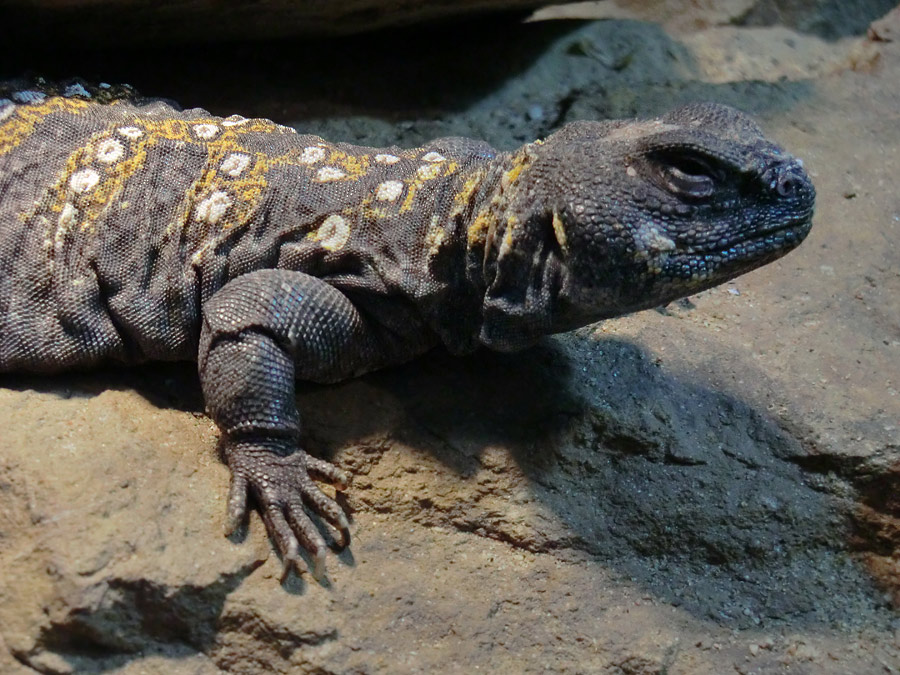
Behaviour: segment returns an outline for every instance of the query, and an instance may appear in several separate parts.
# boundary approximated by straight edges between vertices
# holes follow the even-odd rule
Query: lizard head
[[[816,191],[800,162],[766,139],[756,124],[743,113],[719,104],[695,104],[651,120],[571,123],[542,142],[526,146],[511,156],[512,168],[505,173],[487,213],[497,214],[487,224],[484,251],[485,294],[481,342],[498,349],[515,349],[534,341],[539,335],[569,330],[594,321],[661,305],[719,284],[785,255],[803,240],[810,228]]]

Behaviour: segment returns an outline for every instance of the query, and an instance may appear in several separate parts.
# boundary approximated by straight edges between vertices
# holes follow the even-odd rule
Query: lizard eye
[[[664,187],[674,194],[693,199],[703,199],[712,195],[717,183],[721,178],[721,173],[704,160],[694,155],[670,155],[657,158],[657,168]]]

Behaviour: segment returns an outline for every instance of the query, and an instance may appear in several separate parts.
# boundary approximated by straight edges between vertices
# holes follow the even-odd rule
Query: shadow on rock
[[[687,101],[710,100],[735,105],[755,114],[783,110],[811,96],[811,85],[805,81],[704,83],[691,50],[654,23],[619,20],[588,22],[564,21],[518,24],[505,19],[482,20],[356,36],[339,48],[336,39],[228,43],[216,45],[190,45],[118,50],[113,61],[107,52],[85,50],[78,55],[79,72],[71,73],[71,44],[60,45],[67,51],[12,49],[2,58],[2,77],[11,78],[28,71],[58,80],[76,75],[94,81],[128,82],[145,95],[169,97],[186,107],[200,106],[222,116],[236,113],[269,118],[327,138],[377,147],[394,144],[411,147],[437,137],[459,135],[482,139],[504,150],[544,136],[572,119],[602,119],[657,114]]]
[[[305,424],[304,447],[322,456],[341,448],[340,465],[357,475],[349,495],[365,508],[393,513],[423,526],[439,525],[502,541],[513,547],[601,565],[646,588],[653,596],[705,618],[740,627],[793,621],[821,625],[852,625],[885,603],[868,576],[849,553],[850,522],[859,504],[828,492],[801,466],[799,441],[745,403],[664,371],[638,345],[612,338],[589,339],[578,335],[548,340],[534,349],[511,355],[483,352],[464,359],[437,352],[404,366],[333,386],[299,385],[298,398]],[[196,375],[186,364],[53,378],[5,376],[4,386],[37,388],[64,396],[89,396],[110,388],[135,388],[156,406],[202,411]],[[429,484],[437,494],[410,490],[395,475],[423,471],[428,460],[451,471],[434,471]],[[389,464],[389,475],[364,483],[370,470],[395,446],[412,450]],[[126,589],[121,607],[152,606],[153,589]],[[526,515],[510,515],[521,491],[529,494]],[[218,614],[210,608],[206,619],[195,617],[197,626],[210,628]],[[106,634],[93,624],[106,620],[99,615],[77,630]],[[185,607],[206,606],[194,597]],[[216,606],[228,591],[220,588]]]
[[[195,364],[181,363],[154,363],[130,367],[112,365],[85,372],[72,372],[48,375],[24,373],[0,373],[0,386],[19,391],[29,389],[43,393],[51,393],[63,399],[95,396],[105,391],[113,390],[117,391],[136,390],[148,401],[159,408],[168,408],[196,414],[204,414],[204,403]]]
[[[67,622],[54,624],[42,634],[38,648],[63,655],[77,665],[82,658],[89,664],[94,659],[119,655],[117,665],[128,663],[129,655],[146,649],[149,642],[167,646],[170,651],[174,645],[207,652],[215,645],[223,606],[230,593],[239,586],[251,569],[245,569],[239,574],[226,576],[218,583],[203,587],[189,585],[175,588],[156,585],[144,579],[134,580],[114,579],[106,587],[103,606],[95,611],[74,613]],[[26,662],[29,655],[21,655]]]
[[[800,454],[798,441],[744,402],[664,372],[641,348],[622,340],[561,338],[517,355],[480,354],[461,360],[437,353],[404,367],[371,376],[349,389],[317,388],[303,395],[309,425],[318,445],[339,447],[367,434],[387,431],[387,436],[365,446],[363,453],[379,453],[396,442],[425,452],[473,485],[486,467],[482,451],[494,445],[509,451],[538,503],[556,515],[559,528],[532,522],[517,528],[499,511],[475,503],[437,507],[426,494],[404,507],[385,503],[373,507],[398,512],[421,524],[451,526],[529,550],[563,556],[583,554],[648,589],[660,599],[706,618],[741,627],[791,621],[825,625],[849,625],[885,602],[848,550],[848,517],[855,504],[822,491],[793,459]],[[350,452],[349,462],[358,470],[363,463]],[[340,432],[340,419],[350,422]]]
[[[744,15],[737,20],[736,25],[752,27],[768,26],[780,24],[801,32],[810,33],[832,41],[847,36],[864,34],[870,23],[882,16],[896,5],[895,0],[863,0],[852,4],[839,0],[790,0],[786,2],[776,2],[772,0],[758,0],[749,7]]]

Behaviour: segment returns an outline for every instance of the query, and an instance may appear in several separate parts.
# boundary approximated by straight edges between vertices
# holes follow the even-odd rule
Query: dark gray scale
[[[98,129],[97,109],[89,108],[87,112],[53,111],[39,121],[32,132],[10,151],[0,155],[0,324],[0,365],[30,370],[50,371],[91,364],[110,358],[120,358],[124,352],[118,332],[104,309],[104,299],[95,277],[93,264],[95,257],[90,238],[65,231],[73,210],[52,211],[45,208],[51,201],[56,187],[66,176],[66,161],[74,150],[82,146]],[[7,124],[16,122],[15,113],[3,122]],[[41,101],[20,106],[16,113]],[[103,116],[102,124],[109,123],[108,116]]]

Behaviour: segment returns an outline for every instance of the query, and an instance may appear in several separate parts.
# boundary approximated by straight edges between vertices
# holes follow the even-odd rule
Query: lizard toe
[[[239,528],[245,519],[247,514],[247,503],[248,481],[244,476],[237,473],[233,473],[227,503],[227,513],[226,536],[229,536]]]
[[[324,460],[309,456],[307,458],[307,467],[310,475],[316,479],[331,484],[337,489],[341,491],[346,490],[349,486],[353,475],[346,471],[340,469],[333,464]]]
[[[321,581],[325,575],[325,562],[327,551],[326,542],[301,504],[294,502],[287,505],[286,514],[293,531],[299,538],[304,548],[312,558],[313,566],[311,571],[314,578]]]
[[[307,506],[325,520],[329,525],[342,532],[349,530],[349,522],[341,506],[333,499],[320,490],[318,486],[308,477],[300,479],[301,484],[300,488]]]
[[[285,566],[285,577],[289,568],[296,565],[299,558],[299,543],[280,506],[272,504],[261,511],[263,520],[270,535],[273,539]]]

